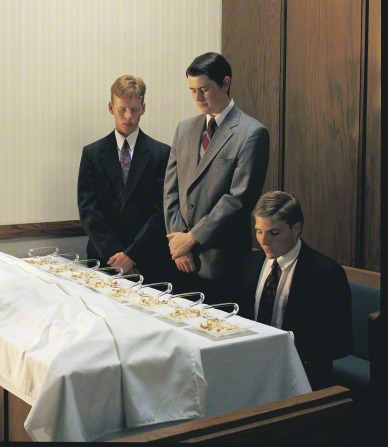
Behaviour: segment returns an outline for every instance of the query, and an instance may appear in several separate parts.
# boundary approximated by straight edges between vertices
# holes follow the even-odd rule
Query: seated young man
[[[293,333],[296,346],[313,390],[327,387],[332,385],[333,360],[349,355],[353,345],[351,307],[351,294],[345,271],[338,263],[308,246],[300,237],[304,222],[302,210],[299,202],[293,195],[279,191],[271,191],[261,197],[254,210],[256,237],[262,249],[248,255],[242,267],[242,292],[239,299],[240,315]]]

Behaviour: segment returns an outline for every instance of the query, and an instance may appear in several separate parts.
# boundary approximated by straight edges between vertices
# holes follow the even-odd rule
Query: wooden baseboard
[[[0,225],[0,240],[18,239],[28,237],[40,238],[45,237],[65,237],[84,236],[85,232],[79,220],[72,220],[70,221],[64,221],[22,224]]]

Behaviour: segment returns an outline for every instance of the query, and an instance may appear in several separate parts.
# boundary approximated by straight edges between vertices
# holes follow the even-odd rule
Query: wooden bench
[[[370,271],[347,266],[343,266],[348,278],[349,283],[354,282],[352,283],[357,283],[379,288],[381,287],[381,274],[378,272]]]
[[[350,356],[334,361],[334,375],[335,383],[348,388],[354,401],[354,440],[361,445],[376,445],[381,443],[381,438],[387,430],[381,415],[381,410],[383,406],[384,386],[385,386],[382,375],[382,334],[380,322],[380,287],[381,277],[380,273],[344,266],[352,293],[352,312],[354,343],[354,349]]]
[[[377,343],[377,337],[374,338],[375,342],[371,343],[369,315],[380,310],[380,273],[344,266],[350,286],[352,295],[352,319],[353,325],[354,347],[351,355],[334,361],[334,374],[336,383],[351,389],[357,397],[363,397],[370,393],[371,383],[371,376],[370,372],[371,368],[371,352],[378,349]],[[377,356],[373,355],[373,359]]]
[[[222,415],[202,418],[165,428],[156,429],[140,434],[136,434],[117,439],[109,442],[178,442],[199,443],[212,441],[217,442],[236,442],[240,445],[246,442],[259,441],[260,445],[276,444],[287,445],[297,444],[302,445],[345,445],[350,443],[352,431],[352,400],[349,396],[349,390],[339,385],[326,389]]]
[[[381,317],[380,310],[369,314],[368,325],[369,340],[370,360],[370,373],[371,389],[374,394],[379,394],[383,389],[387,387],[386,380],[383,379],[383,343],[382,336]]]

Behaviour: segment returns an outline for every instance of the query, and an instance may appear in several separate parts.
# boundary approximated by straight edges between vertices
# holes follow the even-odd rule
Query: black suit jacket
[[[89,239],[87,250],[88,258],[100,258],[104,263],[117,252],[123,252],[136,262],[142,272],[148,271],[151,264],[161,261],[160,256],[170,258],[163,215],[163,188],[165,172],[170,150],[169,146],[153,139],[139,130],[127,182],[124,186],[114,131],[105,137],[89,145],[84,147],[80,164],[78,183],[78,203],[80,219]]]
[[[302,245],[296,265],[283,320],[282,330],[293,331],[295,338],[295,344],[302,361],[321,362],[343,357],[350,354],[353,346],[351,307],[351,292],[344,269],[334,261],[310,247],[302,241]],[[240,315],[250,319],[254,319],[255,294],[261,270],[265,257],[263,249],[250,254],[246,259],[242,270],[242,293],[239,299]]]

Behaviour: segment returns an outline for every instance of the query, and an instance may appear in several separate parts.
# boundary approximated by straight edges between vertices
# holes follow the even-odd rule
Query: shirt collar
[[[214,116],[216,122],[218,127],[219,127],[221,123],[230,111],[234,105],[234,101],[232,98],[231,100],[227,107],[220,113]],[[212,117],[212,115],[208,114],[206,116],[206,120],[207,126],[209,121]]]
[[[277,258],[277,261],[282,271],[288,268],[297,258],[299,254],[301,247],[301,242],[299,238],[298,239],[296,245],[287,253],[284,255]]]
[[[126,138],[130,147],[130,150],[134,150],[134,149],[139,132],[139,127]],[[115,129],[115,134],[117,145],[120,151],[122,147],[125,139],[125,137]]]

